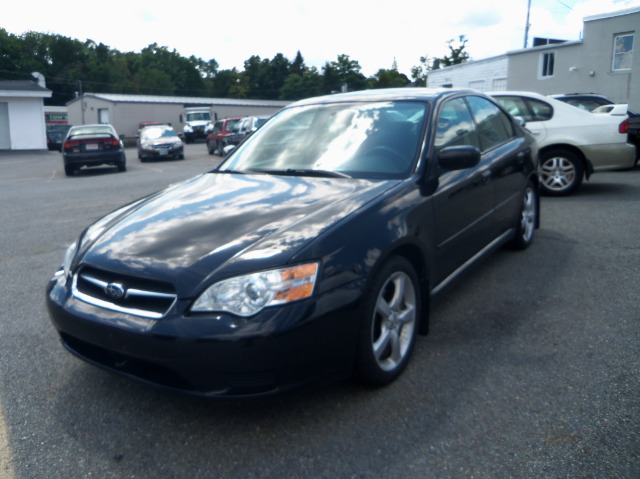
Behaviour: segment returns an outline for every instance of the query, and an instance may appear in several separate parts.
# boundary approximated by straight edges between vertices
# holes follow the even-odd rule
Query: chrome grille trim
[[[161,312],[143,308],[124,305],[97,296],[80,290],[78,283],[79,279],[96,287],[104,291],[106,297],[106,290],[110,282],[96,277],[91,274],[85,273],[81,270],[73,276],[72,287],[72,295],[79,300],[98,307],[127,314],[153,319],[159,319],[165,316],[173,307],[177,301],[177,294],[148,290],[132,287],[125,290],[123,301],[131,298],[144,300],[166,302],[169,306],[163,307]],[[127,278],[128,282],[135,281],[135,279]],[[160,303],[155,306],[162,306]]]

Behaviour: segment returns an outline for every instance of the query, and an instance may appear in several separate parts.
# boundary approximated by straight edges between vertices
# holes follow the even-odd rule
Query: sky
[[[528,6],[530,1],[528,47],[535,36],[579,41],[585,16],[612,12],[640,6],[640,0],[479,0],[458,0],[450,4],[441,1],[337,0],[308,1],[298,0],[233,0],[139,1],[111,0],[107,2],[31,0],[11,2],[11,8],[3,8],[0,24],[8,33],[20,35],[29,31],[61,35],[82,41],[92,40],[123,52],[138,52],[154,42],[187,58],[193,55],[207,61],[215,59],[221,69],[244,69],[244,61],[254,55],[270,59],[280,52],[292,62],[299,50],[308,66],[315,66],[322,73],[322,66],[343,54],[358,62],[364,75],[372,77],[380,68],[389,69],[395,64],[400,72],[411,78],[411,68],[420,63],[420,57],[441,57],[449,53],[447,42],[453,39],[456,46],[460,34],[468,40],[465,49],[472,59],[478,60],[523,48]]]

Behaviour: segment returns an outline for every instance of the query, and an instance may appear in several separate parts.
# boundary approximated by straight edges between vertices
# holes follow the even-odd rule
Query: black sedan
[[[451,284],[468,266],[505,243],[519,250],[530,245],[539,221],[537,147],[532,137],[491,99],[477,92],[462,90],[394,89],[336,95],[300,101],[282,110],[236,149],[219,168],[118,209],[86,229],[68,249],[62,266],[49,282],[46,293],[49,314],[67,350],[96,366],[154,385],[205,396],[235,396],[269,394],[314,380],[356,376],[377,387],[392,382],[406,367],[418,333],[427,333],[429,298]]]
[[[153,125],[142,128],[140,132],[138,144],[138,157],[142,162],[151,159],[184,159],[184,149],[182,141],[170,125]]]
[[[126,157],[124,145],[112,125],[104,124],[74,126],[70,128],[65,138],[62,149],[62,154],[66,176],[72,176],[79,169],[84,166],[93,166],[112,165],[117,167],[118,171],[126,171]]]

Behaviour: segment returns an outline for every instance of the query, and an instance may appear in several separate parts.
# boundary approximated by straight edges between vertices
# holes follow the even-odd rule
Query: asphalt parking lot
[[[370,389],[348,382],[267,399],[244,401],[209,401],[159,390],[103,372],[74,358],[62,348],[45,312],[44,290],[49,277],[58,268],[66,248],[88,224],[126,202],[215,167],[221,158],[208,155],[204,143],[186,145],[184,161],[139,163],[134,149],[127,149],[128,172],[103,167],[65,178],[59,152],[0,152],[0,326],[0,477],[4,479],[61,478],[592,478],[638,479],[640,468],[640,169],[596,174],[571,198],[542,198],[542,223],[531,248],[523,252],[501,251],[477,267],[432,305],[431,335],[419,339],[410,366],[400,379],[384,389]]]

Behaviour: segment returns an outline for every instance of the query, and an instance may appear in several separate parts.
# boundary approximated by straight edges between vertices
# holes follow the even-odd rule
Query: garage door
[[[10,149],[11,145],[10,140],[9,124],[8,109],[8,103],[0,102],[0,150],[5,149]]]

